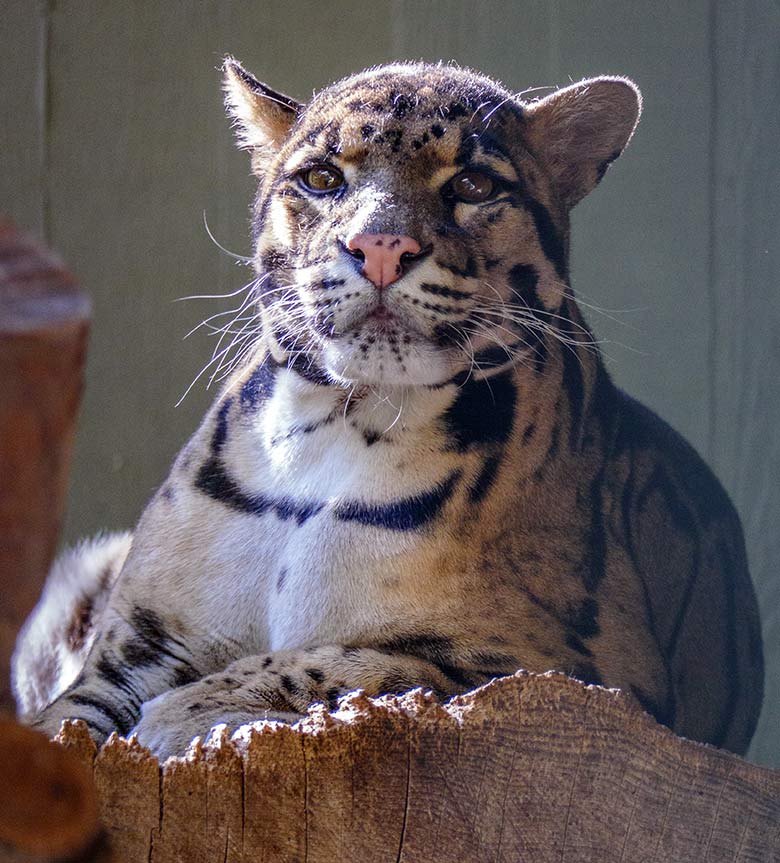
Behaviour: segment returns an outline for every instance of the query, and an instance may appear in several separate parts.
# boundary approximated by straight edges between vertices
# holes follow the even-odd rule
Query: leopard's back
[[[617,392],[621,420],[614,453],[616,492],[619,498],[613,511],[614,529],[628,553],[645,595],[645,617],[667,665],[669,696],[657,717],[682,735],[744,753],[755,729],[763,697],[763,652],[758,608],[749,573],[742,530],[738,515],[717,478],[696,451],[662,419],[625,393]]]

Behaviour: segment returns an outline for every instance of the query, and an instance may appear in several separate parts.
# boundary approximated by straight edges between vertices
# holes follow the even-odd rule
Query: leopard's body
[[[175,753],[219,721],[235,725],[261,718],[295,719],[314,700],[329,703],[356,687],[375,695],[422,686],[447,696],[518,669],[564,671],[586,682],[622,687],[677,733],[744,752],[760,708],[763,675],[760,632],[738,518],[708,467],[677,434],[611,383],[575,301],[568,278],[568,212],[598,181],[629,140],[639,114],[638,92],[625,79],[593,79],[525,105],[489,79],[453,67],[400,64],[369,71],[328,88],[305,107],[267,89],[231,60],[226,63],[227,100],[260,182],[254,212],[256,301],[263,325],[245,359],[143,514],[82,674],[36,721],[53,734],[64,717],[84,718],[96,738],[133,730],[160,755]],[[367,237],[403,241],[412,252],[399,258],[365,245]],[[371,274],[388,261],[398,266],[390,280]]]

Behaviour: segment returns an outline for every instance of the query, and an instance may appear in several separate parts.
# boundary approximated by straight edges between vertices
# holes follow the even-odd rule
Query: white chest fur
[[[251,558],[253,591],[260,619],[252,629],[268,644],[252,646],[276,649],[354,640],[381,621],[414,611],[407,607],[414,590],[415,558],[423,567],[432,554],[428,534],[418,529],[455,490],[457,467],[454,456],[443,448],[430,418],[439,415],[452,394],[432,391],[423,399],[402,391],[382,395],[369,391],[345,397],[333,388],[313,385],[282,369],[262,407],[242,412],[239,398],[233,397],[218,455],[231,486],[241,490],[230,499],[209,502],[221,522],[232,509],[227,522],[241,526],[235,535],[236,566],[229,566],[231,593],[241,594],[250,578],[247,557]]]

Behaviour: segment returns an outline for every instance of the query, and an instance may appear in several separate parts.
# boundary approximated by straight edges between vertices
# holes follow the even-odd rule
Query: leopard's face
[[[331,86],[303,107],[261,85],[233,61],[228,61],[226,79],[229,105],[240,126],[260,181],[254,212],[255,258],[265,329],[282,355],[304,357],[308,365],[347,385],[438,385],[461,373],[510,361],[531,366],[545,334],[553,329],[566,295],[567,208],[593,186],[618,152],[605,140],[600,150],[572,168],[555,155],[539,159],[539,137],[551,123],[549,113],[537,116],[492,80],[452,67],[398,64],[368,71]],[[636,97],[633,92],[634,116],[622,134],[622,147],[636,120]],[[556,174],[564,178],[568,186],[555,185]],[[564,128],[577,126],[564,116]]]
[[[438,78],[422,88],[412,70],[401,67],[355,78],[321,93],[303,113],[264,182],[257,203],[257,269],[269,275],[262,298],[286,347],[302,348],[332,376],[348,383],[437,384],[477,362],[488,347],[518,351],[523,332],[511,313],[532,269],[554,308],[556,270],[542,253],[537,228],[525,202],[530,194],[528,174],[539,177],[520,142],[521,109],[505,93],[487,85],[466,87],[457,70],[439,70]],[[519,264],[528,268],[512,285],[509,272]]]

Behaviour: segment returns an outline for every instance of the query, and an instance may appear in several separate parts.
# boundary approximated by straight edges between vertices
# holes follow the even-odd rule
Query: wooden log
[[[84,357],[88,330],[89,304],[57,257],[17,231],[9,221],[0,219],[0,582],[3,588],[0,603],[0,708],[14,709],[9,682],[10,657],[18,630],[37,601],[57,543],[63,509],[76,413],[82,389]]]
[[[780,861],[780,772],[757,767],[727,752],[676,737],[616,691],[585,686],[562,675],[517,672],[443,705],[419,690],[401,697],[366,698],[362,693],[347,697],[332,715],[319,704],[295,727],[266,725],[241,731],[231,742],[225,733],[162,766],[139,746],[112,737],[95,762],[102,811],[118,860],[133,863],[186,860],[190,863],[293,863],[340,860],[344,863],[562,863],[626,863],[731,863]],[[66,744],[75,739],[84,732],[70,726],[61,737]]]

